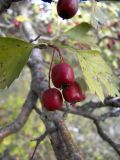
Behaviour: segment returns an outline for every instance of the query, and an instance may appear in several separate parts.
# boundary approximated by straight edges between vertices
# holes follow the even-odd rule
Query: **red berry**
[[[120,38],[120,30],[117,34],[118,38]]]
[[[111,39],[110,43],[113,45],[115,45],[116,41],[115,39]]]
[[[52,32],[52,28],[51,24],[48,24],[47,29],[47,31],[50,35]]]
[[[48,90],[44,91],[42,98],[42,102],[44,107],[49,111],[60,110],[62,107],[63,101],[61,93],[58,89],[54,88],[49,88],[51,89],[46,89]]]
[[[73,84],[64,88],[62,92],[63,94],[64,99],[69,102],[73,103],[81,101],[85,99],[85,96],[82,91],[78,83],[76,82],[73,83]]]
[[[13,22],[14,26],[17,28],[19,28],[21,23],[22,22],[17,21],[19,20],[14,19]]]
[[[107,48],[110,49],[114,46],[110,43],[107,43]]]
[[[59,0],[57,4],[57,11],[59,16],[64,19],[69,19],[73,17],[76,13],[78,11],[79,5],[78,0]]]
[[[57,64],[53,67],[52,72],[52,76],[51,74],[52,81],[55,86],[55,87],[60,88],[63,86],[61,85],[69,85],[73,83],[74,81],[74,74],[73,70],[69,64],[65,63],[59,63],[61,64]]]

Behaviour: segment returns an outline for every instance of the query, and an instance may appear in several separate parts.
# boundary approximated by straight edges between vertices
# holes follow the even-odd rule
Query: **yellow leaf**
[[[20,15],[16,17],[16,20],[20,22],[24,22],[28,20],[28,18],[21,15]]]
[[[114,96],[119,94],[118,91],[118,86],[116,80],[116,78],[111,69],[102,57],[98,51],[88,50],[90,51],[79,51],[78,56],[79,62],[82,69],[85,80],[91,92],[97,95],[102,102],[106,96],[111,95],[109,96]]]

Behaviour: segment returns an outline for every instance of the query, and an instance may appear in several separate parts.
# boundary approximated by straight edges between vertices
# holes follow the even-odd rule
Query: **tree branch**
[[[117,144],[104,132],[100,124],[97,120],[95,120],[93,121],[96,126],[98,133],[103,140],[110,144],[111,147],[114,148],[115,152],[116,151],[119,156],[120,156],[120,148],[119,144]]]
[[[102,41],[106,39],[110,39],[113,40],[113,39],[117,41],[120,41],[120,38],[109,36],[105,36],[101,38],[100,38],[97,43],[99,45]]]
[[[120,115],[120,109],[119,111],[120,105],[120,97],[117,97],[113,98],[108,98],[110,99],[106,98],[103,104],[103,102],[91,102],[84,104],[81,106],[72,107],[72,106],[68,104],[68,108],[62,108],[63,113],[64,112],[73,114],[82,116],[92,120],[99,120],[99,121],[101,120],[102,121],[108,118],[112,117],[116,117]],[[100,115],[96,116],[98,115],[91,113],[93,112],[97,109],[103,108],[101,107],[108,108],[114,107],[114,109],[106,113],[99,116]]]
[[[44,67],[42,63],[43,59],[39,49],[34,49],[32,54],[31,57],[31,61],[28,62],[32,75],[32,79],[31,90],[24,104],[21,112],[17,119],[10,125],[2,129],[0,129],[0,140],[1,140],[7,136],[20,130],[27,120],[32,110],[32,109],[36,104],[37,98],[36,94],[37,95],[41,98],[41,94],[48,86],[48,84],[46,80],[45,81]],[[118,150],[118,145],[116,144],[104,133],[102,128],[99,123],[100,120],[104,120],[107,118],[115,116],[119,116],[119,112],[117,109],[114,113],[111,111],[99,116],[96,115],[92,113],[94,110],[103,107],[120,107],[120,98],[116,99],[114,98],[110,98],[112,99],[106,99],[104,103],[100,102],[91,102],[80,107],[76,108],[70,108],[67,113],[70,113],[83,116],[84,117],[91,119],[95,124],[97,128],[99,135],[113,147],[120,156],[119,148]],[[55,125],[56,124],[58,126],[59,130],[59,134],[57,133],[53,133],[50,135],[50,139],[57,158],[57,159],[61,160],[66,158],[64,157],[68,157],[65,159],[69,159],[71,158],[69,150],[70,151],[71,151],[73,156],[73,160],[76,156],[80,157],[77,159],[82,159],[79,154],[78,150],[76,150],[76,145],[74,148],[74,143],[67,130],[67,128],[64,123],[65,122],[60,120],[62,119],[60,117],[54,124],[54,117],[51,121],[47,120],[45,122],[46,128],[47,130],[52,129]],[[31,22],[25,22],[23,25],[24,32],[27,37],[27,39],[32,39],[30,38],[36,37],[36,35],[30,23]],[[57,116],[59,116],[59,113],[55,112],[53,114],[49,112],[48,118],[51,114],[52,117]],[[3,8],[6,7],[6,3],[3,3],[4,4],[2,7],[2,3],[0,5],[0,11],[5,9]],[[25,13],[25,15],[27,15],[27,11],[24,7],[25,11],[22,8],[21,13]],[[38,114],[42,113],[35,109]],[[4,2],[2,1],[7,2],[7,0],[1,0],[1,2]],[[66,108],[61,111],[66,112]],[[69,140],[70,137],[70,142]]]
[[[104,121],[109,118],[115,117],[119,117],[120,115],[120,108],[116,108],[118,109],[113,109],[108,112],[105,113],[99,116],[98,117],[99,121]]]
[[[36,104],[37,98],[36,94],[34,94],[31,90],[28,95],[21,111],[18,117],[13,123],[8,125],[4,128],[1,128],[0,131],[0,141],[4,139],[6,137],[12,134],[17,132],[23,127],[25,123],[28,119],[31,112],[33,108]]]
[[[100,121],[103,121],[107,119],[107,118],[116,117],[120,116],[120,106],[119,101],[120,101],[119,97],[116,97],[111,99],[104,101],[106,102],[101,104],[101,102],[95,103],[91,102],[80,107],[75,108],[71,107],[67,108],[68,109],[63,108],[63,111],[67,111],[67,113],[71,113],[73,114],[82,116],[92,120],[96,126],[98,133],[102,139],[108,143],[109,143],[109,144],[116,152],[120,157],[120,144],[115,143],[103,130],[103,129],[100,124]],[[109,111],[103,114],[99,115],[98,116],[93,114],[92,112],[96,109],[98,108],[96,107],[100,108],[98,107],[108,107],[106,108],[110,107],[111,111],[110,109]],[[113,108],[112,110],[111,107],[111,106],[106,106],[105,104],[107,103],[113,105],[117,104],[117,107],[119,106],[119,108]],[[92,106],[95,109],[91,109]],[[90,103],[90,108],[89,106]],[[84,108],[85,106],[85,110]]]
[[[32,140],[32,141],[36,141],[36,145],[32,155],[30,159],[31,160],[33,160],[34,156],[39,145],[48,135],[55,132],[56,131],[58,130],[55,128],[50,129],[52,130],[47,130],[43,133],[45,134],[43,134],[39,137]]]
[[[44,69],[45,69],[44,65],[43,64],[43,59],[42,54],[41,54],[39,49],[34,49],[32,54],[31,55],[30,59],[32,59],[29,62],[29,66],[31,70],[32,78],[33,76],[31,87],[32,89],[39,97],[41,100],[42,92],[46,89],[48,89],[48,81],[46,81],[46,77]],[[62,140],[62,135],[60,132],[57,132],[50,134],[49,139],[50,137],[51,144],[55,153],[56,158],[57,160],[61,160],[70,159],[70,154],[66,145],[63,139]],[[54,122],[54,119],[55,116],[60,117],[59,119],[61,120],[60,113],[61,112],[47,112],[43,107],[43,113],[47,114],[48,120],[47,117],[44,121],[45,127],[46,125],[46,130],[50,130],[55,127],[57,127]],[[32,27],[31,23],[26,21],[23,25],[23,29],[25,33],[24,35],[26,35],[27,39],[35,39],[33,38],[37,36],[36,35]],[[20,14],[24,15],[28,15],[28,14],[27,10],[23,7],[20,11]],[[53,117],[53,120],[52,118],[50,122],[49,118],[50,116]],[[77,159],[80,160],[80,159],[81,158]],[[79,156],[79,153],[78,154]]]
[[[67,124],[65,124],[63,119],[60,120],[56,118],[55,121],[56,124],[59,130],[58,130],[61,134],[62,135],[62,139],[63,139],[66,145],[70,155],[69,160],[84,160],[82,153],[80,151],[82,150],[78,149],[78,148],[76,144],[74,143],[71,135],[66,125]]]

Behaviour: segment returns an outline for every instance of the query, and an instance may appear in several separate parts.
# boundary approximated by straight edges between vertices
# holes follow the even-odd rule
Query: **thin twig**
[[[36,107],[38,106],[34,106],[34,110],[41,116],[42,114],[41,110],[38,108]]]
[[[108,39],[119,41],[120,41],[120,38],[109,36],[105,36],[101,38],[100,38],[97,43],[99,45],[103,40]]]
[[[0,131],[0,140],[2,140],[6,137],[12,134],[17,132],[23,127],[25,123],[28,119],[30,114],[32,111],[34,105],[36,105],[37,99],[36,93],[35,95],[31,90],[28,94],[28,95],[25,102],[19,115],[15,121],[11,124],[7,125],[5,128],[1,128]]]
[[[44,134],[39,137],[36,138],[30,141],[36,141],[36,145],[33,152],[32,156],[31,156],[30,160],[33,160],[35,154],[38,147],[41,142],[42,141],[50,134],[51,134],[57,131],[57,129],[56,128],[49,130],[48,130],[44,132]]]
[[[32,39],[30,39],[30,43],[31,43],[38,40],[41,36],[41,34],[39,34],[36,38]]]
[[[119,117],[120,115],[120,108],[117,108],[113,109],[108,112],[101,115],[100,115],[98,119],[100,120],[98,121],[104,121],[109,118],[115,117]]]
[[[110,144],[111,147],[114,148],[114,149],[117,153],[120,157],[120,148],[118,146],[118,144],[117,144],[113,141],[112,140],[109,136],[105,133],[100,125],[99,121],[95,120],[93,121],[96,126],[98,133],[104,141],[105,141]]]

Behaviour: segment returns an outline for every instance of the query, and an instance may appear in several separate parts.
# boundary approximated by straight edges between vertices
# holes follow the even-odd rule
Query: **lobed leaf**
[[[118,92],[118,88],[116,78],[111,69],[108,65],[104,60],[98,51],[91,50],[87,51],[83,50],[85,51],[79,51],[78,55],[78,59],[83,72],[83,74],[85,78],[85,80],[91,92],[95,94],[103,101],[106,95],[107,96],[114,96],[119,94]]]

